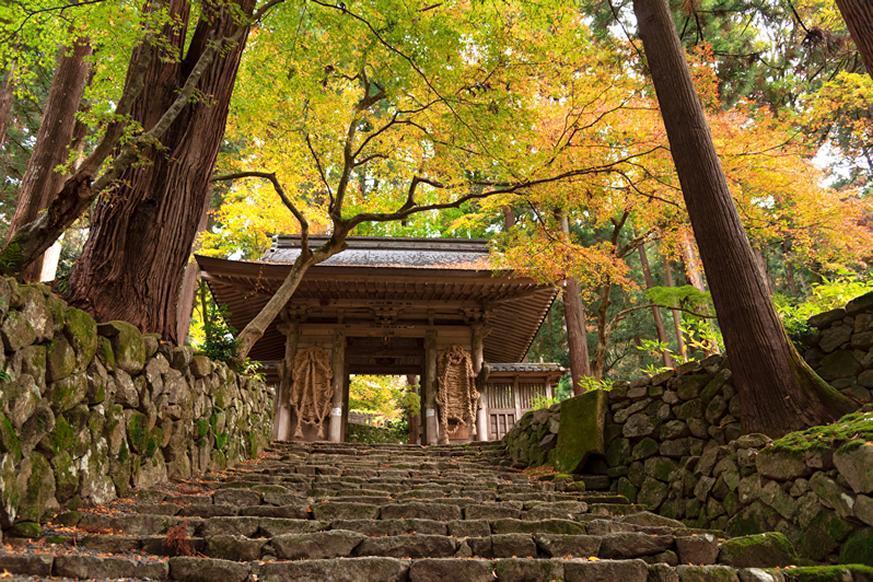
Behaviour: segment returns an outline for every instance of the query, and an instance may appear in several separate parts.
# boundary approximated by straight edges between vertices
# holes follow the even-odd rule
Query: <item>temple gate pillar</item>
[[[328,438],[330,442],[342,442],[342,433],[345,381],[345,362],[346,340],[345,336],[341,331],[337,331],[335,337],[332,352],[332,385],[333,389],[332,406],[330,413],[329,424]]]
[[[436,407],[436,398],[438,382],[437,377],[437,330],[427,330],[425,336],[425,372],[422,384],[422,396],[423,426],[425,438],[423,444],[437,444],[439,436],[438,432],[439,428]]]
[[[485,327],[480,323],[474,323],[471,328],[471,338],[472,350],[471,354],[474,375],[476,373],[477,380],[481,378],[484,364],[484,347]],[[477,440],[482,441],[488,441],[488,423],[487,396],[485,393],[485,387],[484,382],[479,387],[480,395],[477,409],[476,426]]]
[[[274,409],[273,440],[288,441],[292,439],[291,430],[291,392],[293,388],[293,366],[299,340],[299,326],[297,321],[285,320],[276,327],[285,337],[285,348],[284,357],[279,366],[279,384],[277,388]]]
[[[408,435],[407,444],[419,444],[421,435],[420,427],[421,414],[408,414]],[[407,385],[410,389],[419,384],[418,375],[411,374],[406,376]]]

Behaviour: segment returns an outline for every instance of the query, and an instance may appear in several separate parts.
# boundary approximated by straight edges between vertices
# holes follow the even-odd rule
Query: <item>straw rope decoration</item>
[[[438,378],[439,385],[436,399],[439,406],[439,419],[442,435],[453,435],[463,426],[470,424],[475,435],[476,408],[480,394],[476,388],[471,355],[462,345],[455,345],[441,352],[439,361],[440,371]]]
[[[330,412],[333,394],[331,360],[329,350],[315,347],[299,349],[295,356],[293,370],[293,385],[290,396],[290,405],[296,412],[293,434],[295,439],[303,439],[302,424],[318,427],[319,438],[324,439],[326,435],[324,423]]]

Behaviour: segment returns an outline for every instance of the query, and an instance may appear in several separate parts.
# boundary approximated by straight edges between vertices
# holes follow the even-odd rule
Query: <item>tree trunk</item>
[[[591,375],[587,339],[587,325],[585,309],[577,281],[570,277],[565,280],[564,295],[563,299],[568,348],[572,387],[575,395],[582,394],[584,390],[580,381],[582,377]],[[562,232],[569,241],[570,232],[568,219],[565,213],[560,213],[559,218]]]
[[[504,218],[504,231],[508,232],[515,226],[516,222],[516,218],[515,213],[512,207],[508,205],[502,207],[502,210]]]
[[[177,343],[181,345],[186,341],[190,325],[197,288],[197,284],[199,276],[199,270],[196,262],[190,256],[183,273],[182,282],[180,286],[179,297],[177,305]],[[197,230],[198,234],[206,229],[208,221],[208,206],[207,204]],[[195,243],[192,247],[191,254],[195,253],[199,246],[195,238]]]
[[[0,85],[0,149],[5,143],[7,131],[11,115],[12,107],[14,101],[14,80],[12,71],[6,72]]]
[[[335,231],[334,235],[320,247],[313,252],[306,251],[300,253],[280,286],[260,312],[250,321],[237,337],[237,358],[240,362],[245,359],[258,340],[263,336],[267,329],[283,310],[299,285],[303,277],[310,267],[345,249],[347,232],[339,234]]]
[[[607,283],[599,289],[600,303],[597,312],[596,324],[597,332],[597,339],[594,357],[591,369],[591,375],[597,379],[602,379],[604,375],[606,367],[606,361],[610,331],[608,317],[610,302],[611,285]]]
[[[147,129],[154,126],[173,102],[197,62],[213,43],[236,36],[240,40],[210,60],[197,84],[197,90],[207,97],[185,106],[161,140],[163,148],[149,151],[149,163],[127,168],[112,196],[99,199],[92,216],[92,227],[82,255],[71,276],[71,302],[89,310],[99,319],[123,319],[149,332],[155,332],[170,340],[177,339],[177,305],[184,272],[196,232],[208,200],[211,175],[224,132],[229,103],[247,33],[234,18],[236,8],[249,16],[255,0],[237,0],[224,10],[221,4],[206,3],[183,59],[176,61],[154,58],[146,73],[146,85],[132,107],[131,116]],[[188,0],[171,0],[168,10],[182,26],[167,27],[166,42],[181,54],[185,43],[190,6]],[[151,57],[166,49],[143,44],[133,55],[132,62],[145,56]]]
[[[797,297],[799,294],[799,290],[790,256],[790,250],[791,246],[790,241],[784,241],[781,245],[783,266],[785,273],[785,284],[789,294],[793,297]]]
[[[767,259],[760,248],[752,247],[755,260],[763,282],[765,283],[768,296],[772,295],[773,291],[773,287],[769,275],[767,267]]]
[[[680,356],[684,363],[688,360],[687,348],[684,339],[681,326],[681,312],[677,309],[671,309],[673,322],[674,331]],[[673,277],[670,261],[664,258],[665,276],[665,282],[668,287],[673,287],[675,284]]]
[[[86,59],[92,52],[91,45],[83,40],[70,49],[61,48],[55,71],[44,108],[39,130],[19,188],[16,207],[6,239],[11,239],[22,226],[31,222],[46,208],[60,189],[64,175],[55,171],[56,167],[67,161],[68,149],[77,126],[76,117],[89,76],[90,66]],[[41,260],[35,260],[21,274],[21,278],[26,281],[38,280],[41,269]]]
[[[717,156],[703,110],[694,89],[682,47],[673,24],[666,0],[634,0],[633,4],[677,172],[728,351],[735,384],[740,397],[744,430],[778,435],[807,426],[831,422],[854,407],[851,402],[817,376],[803,360],[787,336],[768,296],[750,244],[740,220]]]
[[[652,306],[652,312],[658,340],[665,348],[661,352],[664,365],[670,368],[674,367],[673,359],[668,350],[669,342],[659,306]],[[638,248],[639,256],[646,289],[650,289],[655,286],[644,244],[640,244]]]
[[[694,245],[692,233],[685,229],[680,245],[682,257],[682,261],[685,271],[686,279],[688,283],[700,291],[705,292],[706,288],[698,254]]]
[[[869,0],[836,0],[837,5],[846,23],[850,33],[862,57],[869,75],[873,76],[873,3]]]

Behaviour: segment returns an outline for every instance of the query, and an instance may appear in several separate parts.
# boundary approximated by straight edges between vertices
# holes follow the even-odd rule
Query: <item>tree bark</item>
[[[836,0],[837,5],[846,23],[850,33],[861,55],[869,75],[873,76],[873,4],[868,0]]]
[[[92,215],[92,227],[82,255],[71,276],[71,302],[87,309],[100,319],[122,319],[170,340],[177,339],[177,306],[183,275],[198,226],[208,201],[209,183],[224,131],[229,104],[247,32],[234,18],[237,10],[250,16],[255,0],[237,0],[231,7],[222,9],[220,4],[206,3],[183,59],[170,61],[156,57],[169,45],[182,54],[190,8],[188,0],[170,0],[168,10],[182,26],[167,27],[165,47],[141,46],[133,55],[131,63],[146,56],[152,59],[146,74],[145,87],[132,106],[131,115],[147,129],[153,127],[173,103],[195,66],[214,44],[230,37],[240,40],[210,59],[197,84],[197,90],[207,97],[186,105],[161,140],[163,147],[149,151],[147,164],[139,164],[125,169],[112,195],[99,200]]]
[[[12,107],[14,100],[14,79],[12,71],[7,71],[3,77],[2,83],[0,83],[0,149],[4,145],[11,115]]]
[[[681,325],[681,312],[677,309],[671,309],[673,322],[674,331],[680,356],[683,362],[687,362],[688,358],[687,349],[683,335]],[[665,277],[665,282],[668,287],[673,287],[675,283],[672,272],[671,262],[664,257]]]
[[[67,160],[68,152],[77,125],[76,118],[91,68],[86,58],[93,52],[90,43],[80,40],[71,49],[61,48],[55,72],[44,107],[42,119],[33,150],[27,164],[18,193],[16,208],[6,238],[10,241],[22,226],[35,220],[40,213],[45,210],[61,187],[64,176],[55,169]],[[24,281],[38,280],[41,269],[41,258],[31,263],[19,274]]]
[[[570,277],[565,280],[564,295],[563,300],[569,359],[572,386],[574,395],[582,394],[584,390],[580,381],[582,377],[591,375],[587,337],[587,318],[578,283],[574,278]],[[568,219],[565,213],[560,213],[559,218],[563,235],[569,240],[570,232]]]
[[[516,222],[516,218],[514,210],[511,206],[507,205],[502,207],[502,210],[504,218],[504,231],[508,232],[515,226]]]
[[[661,352],[663,362],[665,366],[670,368],[674,367],[674,360],[665,346],[669,346],[669,341],[659,306],[653,305],[651,309],[655,325],[658,341],[666,348]],[[655,285],[644,244],[638,246],[638,251],[645,284],[647,289],[654,287]]]
[[[190,325],[197,288],[197,284],[199,276],[199,270],[196,262],[190,256],[184,270],[179,293],[179,299],[177,305],[177,343],[182,344],[186,341]],[[208,220],[208,206],[207,204],[197,230],[198,234],[206,229]],[[192,255],[199,246],[196,240],[191,250]]]
[[[599,294],[600,300],[596,319],[597,339],[594,356],[591,368],[591,375],[596,379],[602,379],[605,373],[606,367],[606,361],[610,331],[608,316],[612,286],[608,283],[599,288]]]
[[[687,282],[701,292],[705,292],[706,288],[698,254],[697,254],[693,240],[693,234],[689,231],[685,229],[680,245],[683,264]]]
[[[807,426],[830,422],[852,409],[853,404],[814,373],[801,357],[787,336],[773,307],[756,263],[753,251],[740,220],[714,147],[706,119],[692,82],[682,47],[673,24],[666,0],[634,0],[633,5],[676,168],[731,363],[734,381],[740,397],[742,422],[745,430],[778,435]]]
[[[307,247],[300,253],[280,286],[260,312],[253,318],[239,334],[237,338],[237,359],[244,360],[255,344],[264,334],[272,322],[277,318],[293,295],[300,283],[303,277],[310,267],[321,262],[345,249],[347,232],[339,233],[335,232],[331,238],[315,251],[310,251]]]
[[[762,250],[753,246],[753,254],[763,282],[765,283],[768,296],[772,295],[773,289],[772,282],[771,282],[767,267],[767,260]]]

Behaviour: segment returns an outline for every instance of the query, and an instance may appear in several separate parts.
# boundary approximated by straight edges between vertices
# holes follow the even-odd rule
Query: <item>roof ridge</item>
[[[484,239],[411,237],[348,237],[346,240],[347,248],[392,250],[438,250],[462,252],[488,253],[488,241]],[[288,248],[299,248],[301,239],[300,235],[274,235],[270,250]],[[328,235],[312,235],[309,240],[326,240]]]

